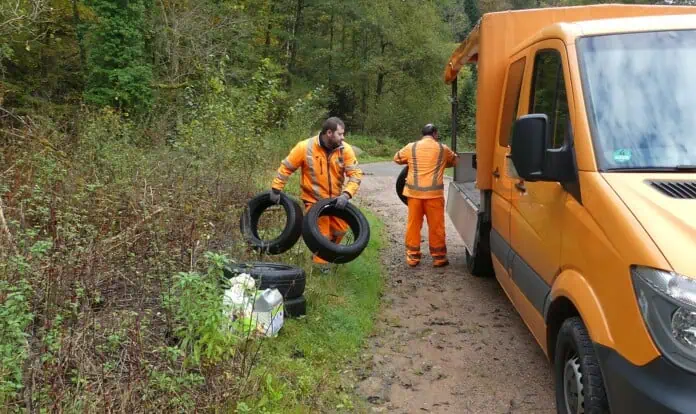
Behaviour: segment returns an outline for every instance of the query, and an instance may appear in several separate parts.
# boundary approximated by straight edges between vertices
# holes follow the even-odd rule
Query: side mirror
[[[548,131],[549,127],[547,114],[529,114],[521,117],[514,122],[511,144],[511,159],[519,177],[527,181],[535,181],[543,179]]]

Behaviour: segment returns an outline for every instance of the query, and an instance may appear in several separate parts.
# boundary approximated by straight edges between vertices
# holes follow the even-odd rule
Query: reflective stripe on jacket
[[[345,191],[353,197],[361,184],[362,172],[358,166],[358,162],[353,149],[350,145],[344,142],[341,146],[329,152],[321,146],[318,135],[298,143],[281,163],[272,184],[272,188],[282,190],[290,177],[298,168],[302,168],[301,184],[301,199],[308,202],[313,203],[321,199],[336,197]],[[349,176],[346,184],[344,176]]]
[[[409,169],[403,193],[406,197],[423,199],[444,197],[444,184],[443,180],[445,169],[456,164],[456,154],[446,145],[436,140],[432,136],[426,135],[418,141],[407,144],[395,154],[394,161],[398,164],[408,164]]]

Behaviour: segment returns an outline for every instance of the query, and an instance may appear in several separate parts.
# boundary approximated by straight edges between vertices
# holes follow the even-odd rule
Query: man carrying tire
[[[427,219],[429,231],[429,248],[435,268],[448,265],[445,231],[444,196],[444,185],[443,180],[445,169],[455,165],[458,158],[457,154],[448,147],[440,142],[437,128],[432,124],[427,124],[422,130],[422,136],[420,140],[407,144],[395,154],[394,161],[399,165],[408,164],[408,171],[403,195],[408,198],[408,218],[405,239],[407,264],[412,267],[418,265],[421,259],[420,238],[424,214]]]
[[[300,167],[302,171],[301,184],[301,198],[304,203],[306,212],[319,200],[329,198],[336,198],[336,205],[337,209],[343,209],[359,189],[363,173],[358,166],[358,162],[353,148],[343,141],[344,137],[345,126],[342,120],[336,117],[331,117],[324,122],[321,131],[318,135],[304,140],[297,143],[280,165],[277,171],[277,175],[272,182],[271,200],[277,203],[280,201],[280,195],[290,176]],[[338,244],[345,235],[349,227],[345,221],[334,217],[326,216],[319,219],[318,224],[321,233],[334,243]],[[327,266],[329,263],[314,254],[313,260],[315,264]],[[347,184],[344,180],[347,175]],[[323,268],[328,271],[328,266]]]

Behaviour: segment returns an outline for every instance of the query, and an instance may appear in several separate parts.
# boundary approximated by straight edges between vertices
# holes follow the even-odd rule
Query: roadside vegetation
[[[383,245],[382,223],[372,214],[363,209],[371,226],[372,237],[366,250],[353,262],[337,266],[327,275],[311,270],[311,257],[304,248],[297,260],[304,261],[308,279],[305,293],[308,303],[307,315],[299,318],[286,320],[280,336],[265,342],[259,362],[253,372],[254,376],[260,379],[259,387],[263,392],[253,394],[237,405],[241,412],[283,412],[364,412],[365,404],[352,390],[356,381],[352,367],[360,364],[360,350],[373,325],[373,318],[378,308],[382,285],[382,271],[380,251]]]

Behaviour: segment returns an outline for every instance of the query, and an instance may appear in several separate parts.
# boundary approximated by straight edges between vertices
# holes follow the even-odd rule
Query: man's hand
[[[347,192],[343,192],[336,200],[336,208],[340,210],[343,210],[349,202],[350,197]]]
[[[276,189],[271,189],[271,191],[269,197],[271,201],[275,204],[279,204],[280,202],[280,191]]]

